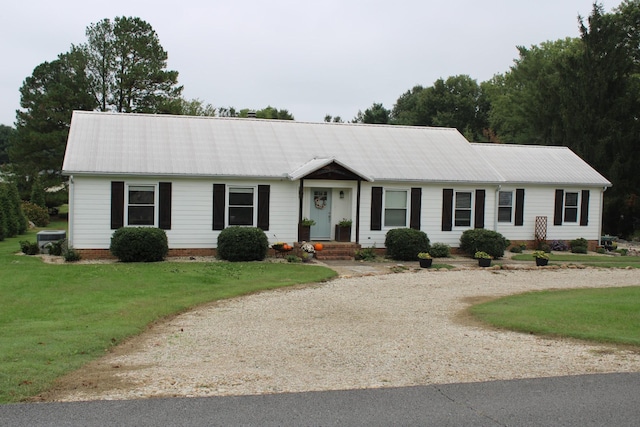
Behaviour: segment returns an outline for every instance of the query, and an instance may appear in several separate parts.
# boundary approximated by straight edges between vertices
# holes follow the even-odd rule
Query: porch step
[[[328,242],[322,242],[324,248],[320,251],[316,251],[315,257],[319,260],[353,260],[356,251],[361,249],[361,245],[356,243]]]

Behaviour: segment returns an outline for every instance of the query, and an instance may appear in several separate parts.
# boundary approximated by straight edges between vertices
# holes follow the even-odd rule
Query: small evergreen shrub
[[[19,243],[22,252],[27,255],[37,255],[40,251],[37,242],[24,241],[20,241]]]
[[[27,219],[32,222],[38,227],[46,227],[50,221],[50,217],[47,209],[30,202],[22,202],[22,210]]]
[[[221,231],[218,237],[217,244],[218,257],[225,260],[232,261],[258,261],[262,260],[266,257],[268,248],[268,239],[263,230],[255,227],[248,227],[232,226]]]
[[[75,249],[71,247],[68,247],[63,249],[62,255],[66,262],[75,262],[80,260],[81,258],[80,254]]]
[[[431,247],[429,254],[434,258],[445,258],[449,257],[451,252],[450,249],[449,245],[448,245],[444,243],[434,243]]]
[[[145,227],[125,227],[119,229],[114,232],[111,239],[110,250],[113,255],[123,262],[153,262],[162,261],[168,253],[168,241],[165,231],[157,228]]]
[[[427,234],[419,230],[408,228],[399,228],[388,231],[385,238],[385,245],[388,257],[397,260],[412,261],[417,259],[418,253],[425,252],[430,252],[430,243]]]
[[[522,253],[523,251],[520,245],[515,245],[510,248],[510,252],[515,253]]]
[[[64,240],[53,241],[47,244],[46,246],[49,254],[54,256],[58,256],[62,255],[64,245],[65,245],[66,241],[63,239]]]
[[[491,230],[481,229],[469,229],[462,233],[460,240],[460,249],[472,257],[477,251],[485,252],[492,257],[497,259],[502,257],[506,248],[510,245],[509,240],[499,233]]]
[[[570,241],[570,243],[571,253],[580,253],[585,254],[587,253],[588,243],[586,239],[582,238],[580,238]]]
[[[377,256],[376,257],[375,247],[370,247],[368,248],[364,248],[355,251],[354,258],[356,260],[369,261],[373,261],[375,260]]]

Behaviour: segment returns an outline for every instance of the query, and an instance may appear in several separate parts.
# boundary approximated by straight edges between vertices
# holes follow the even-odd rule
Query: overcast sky
[[[323,121],[325,114],[338,115],[347,121],[376,102],[390,109],[399,96],[416,85],[431,86],[436,79],[462,74],[469,75],[480,83],[508,70],[517,56],[516,45],[531,46],[545,41],[579,36],[577,15],[588,17],[594,0],[330,0],[310,2],[299,0],[185,0],[168,2],[163,0],[53,1],[23,1],[3,2],[0,12],[0,124],[13,125],[19,104],[19,88],[37,65],[69,50],[71,44],[84,44],[86,27],[103,19],[121,16],[139,17],[152,25],[169,56],[168,69],[178,71],[185,99],[198,98],[215,106],[258,109],[268,106],[289,110],[298,121]],[[600,0],[607,12],[620,4],[621,0]]]

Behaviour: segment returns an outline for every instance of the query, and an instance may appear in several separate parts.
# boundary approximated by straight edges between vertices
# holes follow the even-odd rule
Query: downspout
[[[600,199],[599,208],[600,219],[598,227],[598,238],[597,245],[598,245],[602,244],[601,240],[602,234],[603,214],[604,194],[608,188],[605,186],[602,191]]]
[[[494,221],[493,230],[497,232],[498,223],[498,219],[499,199],[499,193],[501,190],[501,185],[497,185],[495,192],[494,203]]]
[[[73,241],[74,219],[74,198],[75,200],[74,193],[74,178],[72,174],[69,179],[69,199],[68,222],[68,233],[67,240],[69,248],[73,247]]]

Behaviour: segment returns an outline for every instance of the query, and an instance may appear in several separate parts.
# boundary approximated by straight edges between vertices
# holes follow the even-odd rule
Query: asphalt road
[[[233,426],[345,426],[356,425],[377,426],[401,425],[446,426],[640,426],[640,373],[620,374],[587,375],[536,379],[378,389],[319,392],[233,397],[154,399],[122,401],[101,401],[70,403],[43,403],[0,405],[0,426],[7,426]]]

